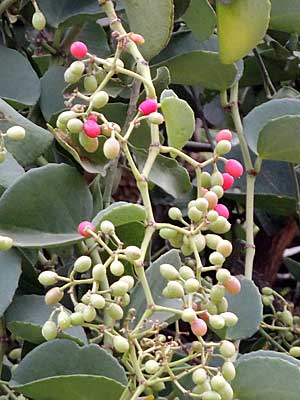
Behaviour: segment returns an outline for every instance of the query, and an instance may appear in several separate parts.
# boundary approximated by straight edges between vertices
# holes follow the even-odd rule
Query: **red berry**
[[[99,136],[101,132],[101,128],[94,120],[88,119],[88,120],[84,122],[84,131],[86,135],[92,138],[95,138]]]
[[[230,214],[228,209],[225,205],[221,204],[217,204],[215,208],[213,209],[218,212],[219,216],[223,216],[224,218],[228,219]]]
[[[229,189],[233,186],[234,182],[234,179],[230,174],[226,173],[221,174],[223,175],[223,183],[222,187],[224,191]]]
[[[232,133],[227,129],[222,129],[224,130],[219,131],[216,136],[216,141],[218,144],[221,140],[225,140],[230,141],[232,140]]]
[[[95,231],[95,227],[93,226],[91,222],[87,221],[82,221],[78,226],[77,230],[79,234],[85,237],[90,237],[90,235],[87,231],[88,229],[94,231]]]
[[[147,99],[141,103],[139,107],[139,111],[144,115],[148,115],[152,113],[157,111],[158,105],[157,106],[157,101],[153,99]]]
[[[87,46],[82,42],[78,41],[71,44],[70,51],[73,56],[78,59],[85,57],[88,51],[88,50]]]
[[[134,42],[138,44],[144,44],[145,40],[143,36],[139,34],[133,33],[133,32],[129,34],[130,39]]]
[[[207,325],[204,320],[200,319],[196,319],[191,322],[191,329],[194,335],[197,336],[204,336],[207,332]]]
[[[239,293],[241,289],[241,285],[239,280],[236,277],[230,276],[223,284],[228,292],[232,295],[235,295]]]
[[[208,320],[209,322],[209,316],[208,312],[205,311],[203,312],[198,316],[203,320],[207,322]]]
[[[227,161],[225,167],[226,172],[235,178],[239,178],[243,173],[243,167],[240,162],[234,159],[231,159]]]
[[[88,116],[88,120],[90,120],[96,122],[97,122],[97,117],[98,119],[97,115],[91,114]]]

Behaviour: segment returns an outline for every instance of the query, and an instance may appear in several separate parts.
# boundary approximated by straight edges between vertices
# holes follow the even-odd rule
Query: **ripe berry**
[[[74,269],[76,272],[83,273],[87,271],[91,268],[92,264],[92,261],[90,257],[86,256],[81,256],[75,261],[74,265]]]
[[[217,204],[215,208],[214,208],[218,213],[219,215],[224,217],[224,218],[228,219],[230,214],[228,209],[225,205],[221,204]]]
[[[123,310],[118,304],[112,303],[107,310],[108,315],[114,320],[120,320],[122,319],[124,314],[123,311]]]
[[[235,354],[236,350],[234,344],[226,340],[225,340],[221,342],[221,344],[220,349],[219,349],[222,356],[226,358],[230,358]]]
[[[231,295],[235,295],[239,293],[240,293],[241,287],[240,281],[235,277],[231,276],[224,282],[224,285],[226,289]]]
[[[232,140],[232,135],[231,131],[227,129],[222,129],[224,130],[219,131],[216,136],[216,141],[218,144],[221,140],[225,140],[230,141]]]
[[[58,276],[56,272],[50,271],[45,271],[41,273],[40,272],[38,279],[41,284],[45,286],[49,286],[54,284],[57,283],[58,279]]]
[[[201,385],[206,381],[207,377],[207,373],[205,369],[200,367],[193,372],[192,377],[193,382],[197,385]]]
[[[88,230],[95,231],[95,228],[91,222],[87,221],[82,221],[78,226],[77,230],[79,234],[87,238],[91,236],[89,232],[86,231]]]
[[[179,278],[179,273],[177,269],[173,266],[169,264],[163,264],[161,265],[160,266],[160,273],[163,277],[164,278],[169,281],[171,280],[175,280]]]
[[[82,131],[83,126],[83,122],[80,120],[76,118],[73,118],[68,121],[67,126],[68,130],[72,133],[74,133],[76,134]]]
[[[116,276],[120,276],[124,274],[124,265],[118,260],[114,260],[110,265],[110,270],[112,274],[112,275]]]
[[[207,332],[207,326],[204,320],[200,319],[195,319],[195,320],[191,322],[191,329],[194,335],[197,336],[204,336]]]
[[[26,133],[24,128],[20,126],[13,126],[6,131],[6,135],[11,139],[17,141],[21,140],[25,138]]]
[[[129,288],[128,284],[124,281],[116,281],[118,282],[114,282],[110,287],[111,291],[113,296],[120,297],[126,294]]]
[[[45,303],[48,305],[53,305],[58,303],[63,297],[63,292],[57,287],[53,287],[55,288],[52,288],[46,293],[45,298]]]
[[[243,173],[243,167],[239,161],[232,159],[231,159],[226,162],[225,167],[226,172],[235,178],[239,178]]]
[[[158,125],[162,124],[164,122],[164,118],[162,114],[158,112],[154,112],[150,114],[149,115],[149,122],[153,124]]]
[[[103,148],[103,152],[106,158],[110,160],[114,159],[119,155],[120,151],[120,144],[118,140],[113,137],[109,137],[105,142]]]
[[[145,40],[143,36],[132,32],[128,35],[131,40],[137,44],[140,44],[141,45],[145,43]]]
[[[157,111],[158,105],[156,100],[152,99],[145,99],[139,106],[139,111],[144,115],[148,115],[152,113]]]
[[[159,369],[159,363],[157,361],[153,360],[148,360],[145,364],[145,370],[147,373],[152,375],[156,373]]]
[[[129,261],[134,261],[140,258],[142,254],[141,249],[139,247],[135,246],[127,246],[124,251],[125,255]]]
[[[97,89],[98,85],[96,77],[93,75],[89,75],[84,77],[84,88],[87,93],[93,93]]]
[[[209,191],[204,194],[204,198],[208,201],[208,208],[210,209],[214,209],[216,206],[218,202],[218,198],[216,194],[214,192],[210,191]]]
[[[46,25],[46,19],[44,15],[41,11],[38,10],[33,14],[32,19],[32,24],[34,28],[40,31],[44,29]]]
[[[113,341],[113,345],[116,351],[120,353],[124,353],[128,351],[129,349],[129,345],[128,340],[121,336],[114,336]]]
[[[103,220],[100,225],[100,229],[103,233],[107,235],[111,235],[115,232],[115,228],[113,223],[112,222],[108,220]]]
[[[78,59],[83,58],[87,55],[88,49],[84,42],[77,41],[77,42],[72,43],[71,48],[70,46],[70,51],[73,56]]]
[[[63,310],[58,314],[57,321],[58,326],[62,329],[62,330],[67,329],[71,326],[71,318],[69,313]]]
[[[99,136],[101,133],[101,127],[94,121],[90,119],[88,119],[88,120],[84,122],[84,131],[87,136],[91,138],[95,138]]]
[[[235,367],[233,363],[229,361],[225,361],[222,367],[222,374],[224,378],[228,381],[230,381],[234,379],[236,375]]]
[[[94,114],[90,114],[88,117],[88,121],[89,120],[96,122],[97,122],[98,118],[98,116]]]
[[[94,94],[92,97],[92,103],[93,107],[98,109],[103,107],[108,103],[109,99],[109,98],[108,94],[104,91],[99,91],[99,92]]]
[[[11,249],[13,245],[13,239],[9,237],[1,236],[0,237],[0,251],[7,251]]]
[[[232,147],[230,142],[226,140],[222,140],[216,145],[215,149],[215,153],[218,155],[222,155],[226,154],[230,152],[231,148]]]
[[[44,338],[48,341],[52,340],[56,338],[58,333],[57,327],[54,321],[53,321],[50,320],[45,322],[42,328],[42,334]]]
[[[196,312],[191,308],[188,308],[184,310],[181,315],[181,319],[185,322],[191,322],[197,318]]]
[[[223,175],[223,183],[222,187],[224,191],[228,190],[229,189],[233,186],[234,182],[234,179],[230,174],[226,173],[221,174]]]
[[[218,243],[216,250],[220,253],[225,257],[229,257],[232,252],[232,245],[230,241],[226,240],[223,240]]]

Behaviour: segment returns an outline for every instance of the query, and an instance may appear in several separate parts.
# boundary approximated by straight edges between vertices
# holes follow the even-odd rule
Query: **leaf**
[[[277,118],[267,123],[260,133],[258,141],[258,151],[260,158],[264,159],[284,161],[297,163],[300,162],[300,142],[299,135],[295,134],[299,131],[300,116],[292,116],[288,115],[288,116]]]
[[[284,265],[287,267],[289,271],[297,281],[300,281],[300,263],[297,261],[289,257],[285,257],[283,260]]]
[[[191,0],[174,0],[174,16],[175,20],[179,18],[184,14],[187,9],[189,5]]]
[[[140,49],[145,58],[149,60],[159,53],[167,44],[171,36],[173,27],[174,17],[173,3],[172,0],[164,0],[162,3],[161,0],[122,0],[129,20],[130,29],[134,32],[141,34],[145,39],[145,44]],[[156,25],[157,29],[153,29]]]
[[[21,266],[21,259],[16,250],[11,250],[6,252],[0,252],[0,317],[1,317],[11,302],[13,298],[15,292],[18,286],[19,279],[22,271]]]
[[[22,176],[4,192],[0,200],[0,235],[12,237],[16,246],[23,247],[46,247],[75,242],[83,238],[77,232],[78,225],[81,221],[90,219],[92,214],[92,197],[81,175],[76,169],[66,165],[49,164],[40,168],[32,169]],[[20,199],[22,199],[22,207],[20,207]]]
[[[39,79],[29,62],[20,52],[0,45],[0,97],[8,100],[12,100],[27,105],[33,105],[38,101],[40,94],[40,84]]]
[[[105,58],[109,56],[112,52],[107,42],[107,39],[105,31],[99,23],[91,21],[88,21],[84,26],[77,38],[77,40],[83,41],[88,47],[90,53],[99,55],[100,57]]]
[[[236,363],[236,370],[237,374],[232,384],[235,396],[240,400],[251,400],[255,399],[274,400],[280,400],[284,399],[293,400],[298,400],[300,388],[300,367],[293,362],[292,357],[288,357],[290,361],[281,357],[281,352],[278,357],[264,354],[269,352],[252,352],[250,360],[247,356],[241,356]]]
[[[18,178],[22,175],[23,175],[25,171],[24,170],[17,162],[10,153],[6,153],[5,161],[0,164],[0,195],[7,188]]]
[[[50,133],[44,129],[36,125],[29,120],[25,118],[16,111],[4,101],[0,98],[0,129],[4,132],[10,127],[14,125],[19,125],[25,128],[26,132],[26,137],[20,142],[13,141],[10,139],[6,138],[5,142],[7,149],[22,166],[27,166],[35,162],[38,157],[43,154],[52,143],[53,139]]]
[[[241,292],[237,295],[232,296],[228,294],[226,296],[229,305],[228,310],[237,315],[239,319],[237,324],[233,327],[227,329],[226,336],[227,337],[232,340],[238,340],[245,339],[252,336],[258,329],[263,317],[263,308],[260,294],[258,289],[252,281],[245,278],[240,278],[241,288]]]
[[[260,132],[263,128],[270,120],[288,115],[300,115],[300,100],[296,99],[280,99],[276,100],[272,100],[259,106],[254,108],[244,119],[244,128],[247,139],[249,146],[253,152],[257,154],[257,143]]]
[[[272,29],[290,33],[294,33],[295,32],[300,33],[300,3],[296,0],[286,0],[283,2],[280,0],[271,0],[272,6],[271,11],[270,28]]]
[[[209,36],[213,33],[216,23],[216,16],[214,11],[212,7],[207,0],[192,0],[186,12],[182,17],[185,22],[192,31],[194,35],[199,41],[203,41],[209,38]]]
[[[44,297],[45,296],[31,295],[16,296],[4,315],[8,329],[17,336],[18,336],[32,343],[39,344],[45,341],[41,333],[42,326],[49,318],[54,308],[45,304]],[[61,333],[59,333],[57,337],[70,339],[75,341],[79,344],[82,345],[87,343],[87,338],[82,327],[73,327]]]
[[[165,120],[169,146],[181,149],[193,135],[195,128],[195,121],[194,112],[186,101],[175,97],[164,98],[161,102],[161,109],[163,113]]]
[[[220,55],[221,61],[225,64],[230,64],[244,57],[261,41],[266,32],[268,27],[271,5],[269,0],[235,0],[228,4],[224,4],[219,0],[217,4],[218,38],[219,38]]]

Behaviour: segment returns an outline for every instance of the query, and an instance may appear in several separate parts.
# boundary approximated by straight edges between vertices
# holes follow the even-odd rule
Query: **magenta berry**
[[[227,129],[222,129],[224,130],[219,131],[216,136],[216,141],[218,144],[221,140],[225,140],[230,141],[232,140],[232,135],[231,131]]]
[[[96,122],[97,122],[98,117],[96,116],[98,115],[91,114],[88,116],[88,120],[90,120]]]
[[[77,230],[79,234],[85,237],[90,237],[91,235],[86,231],[89,230],[95,231],[95,228],[91,222],[87,221],[82,221],[78,226]]]
[[[73,56],[78,59],[83,58],[87,55],[88,49],[84,42],[77,41],[71,44],[70,51]]]
[[[157,111],[158,105],[157,106],[157,101],[153,99],[147,99],[141,103],[139,107],[139,111],[144,115],[148,115],[152,113]]]
[[[239,178],[243,173],[243,167],[240,162],[234,159],[231,159],[227,161],[225,167],[226,172],[235,178]]]
[[[213,209],[218,212],[219,216],[223,216],[224,218],[228,219],[230,214],[228,209],[225,205],[221,204],[217,204],[215,208]]]
[[[224,191],[228,190],[229,189],[233,186],[234,182],[234,179],[230,174],[226,173],[221,174],[223,175],[223,183],[222,187]]]
[[[98,137],[101,133],[101,128],[94,120],[90,119],[89,119],[88,120],[84,122],[84,131],[86,135],[92,138],[94,138]]]

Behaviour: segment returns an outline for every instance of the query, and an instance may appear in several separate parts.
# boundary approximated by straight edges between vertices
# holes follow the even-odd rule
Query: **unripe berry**
[[[93,322],[91,321],[95,320],[97,314],[95,308],[91,305],[87,305],[84,309],[82,313],[83,315],[84,320],[87,322]]]
[[[216,250],[220,253],[225,257],[229,257],[231,255],[232,251],[232,245],[230,241],[226,240],[223,240],[218,243]]]
[[[70,319],[71,317],[71,322],[72,326],[80,326],[84,324],[84,320],[83,316],[81,312],[75,312],[71,314]]]
[[[46,321],[42,328],[42,334],[44,338],[48,341],[52,340],[56,338],[58,333],[57,327],[54,321],[48,320],[50,321]]]
[[[108,74],[103,70],[105,69],[100,68],[95,72],[95,76],[97,80],[98,84],[102,83],[102,82],[106,76]]]
[[[268,296],[262,295],[262,302],[264,306],[269,307],[271,306],[274,300],[274,296],[270,295],[272,296]]]
[[[232,327],[236,325],[238,321],[238,318],[234,313],[230,312],[227,311],[220,314],[223,318],[225,321],[225,325],[228,327]]]
[[[7,151],[6,149],[2,149],[1,151],[0,149],[0,163],[3,163],[5,160]]]
[[[179,272],[180,276],[185,280],[188,280],[190,278],[194,278],[195,276],[195,274],[191,267],[186,266],[182,266],[181,268],[180,266]]]
[[[181,319],[185,322],[191,322],[197,318],[196,312],[191,308],[188,308],[184,310],[181,315]]]
[[[145,99],[139,106],[139,111],[144,115],[148,115],[152,113],[157,111],[158,105],[156,100],[152,99]]]
[[[211,380],[211,385],[212,389],[218,392],[219,392],[220,388],[221,389],[226,385],[226,381],[222,375],[215,375]]]
[[[224,313],[228,311],[228,306],[229,308],[228,302],[226,298],[227,297],[223,297],[219,303],[217,305],[218,313],[221,314],[219,313]]]
[[[84,77],[84,90],[88,93],[93,93],[97,89],[98,85],[96,77],[93,75],[89,75]]]
[[[205,369],[200,367],[193,372],[192,377],[193,382],[197,385],[202,385],[207,379],[207,373]]]
[[[225,321],[223,317],[219,315],[211,315],[209,318],[209,323],[213,329],[219,330],[225,327]]]
[[[217,279],[219,283],[224,284],[231,276],[231,274],[229,270],[225,269],[221,268],[223,269],[219,269],[216,274],[216,279]]]
[[[116,158],[119,155],[120,151],[120,144],[118,140],[113,137],[109,137],[105,142],[103,148],[103,152],[106,158],[111,160]]]
[[[49,286],[54,284],[58,282],[58,276],[56,272],[50,271],[45,271],[41,273],[40,272],[38,279],[41,284],[45,286]]]
[[[222,198],[224,194],[224,190],[223,190],[222,186],[220,186],[216,185],[216,186],[211,187],[210,191],[216,194],[218,198],[218,199]]]
[[[173,229],[167,228],[162,228],[161,230],[160,228],[159,234],[161,238],[169,240],[170,239],[174,239],[177,235],[177,231]]]
[[[65,82],[70,84],[74,84],[80,80],[81,76],[82,75],[74,74],[68,67],[64,73],[64,78]]]
[[[45,303],[48,305],[53,305],[58,303],[63,297],[63,292],[57,287],[53,287],[55,288],[52,288],[46,293],[45,298]]]
[[[164,122],[164,118],[162,114],[158,112],[154,112],[150,114],[149,115],[149,122],[153,124],[158,125],[162,124]]]
[[[40,31],[44,29],[46,25],[46,19],[43,13],[39,10],[38,10],[36,11],[35,11],[32,17],[32,24],[35,29]]]
[[[224,218],[228,219],[230,214],[228,209],[225,205],[221,204],[217,204],[215,208],[215,210],[219,215],[220,216],[224,217]]]
[[[100,225],[100,229],[103,233],[107,235],[111,235],[115,232],[115,228],[113,223],[112,222],[108,220],[103,220]]]
[[[226,383],[224,387],[219,390],[219,394],[220,394],[222,400],[232,400],[234,396],[234,394],[231,386],[229,385],[231,384]]]
[[[269,296],[273,294],[273,289],[269,287],[266,287],[262,288],[262,294],[265,295]]]
[[[202,400],[222,400],[222,399],[219,393],[209,390],[211,391],[207,391],[202,394]]]
[[[83,58],[87,55],[88,50],[86,45],[82,42],[78,41],[71,44],[70,51],[73,56],[78,59]]]
[[[223,234],[229,231],[231,227],[231,225],[227,220],[227,219],[221,216],[219,216],[216,221],[212,222],[209,226],[209,229],[214,232],[219,234]]]
[[[300,347],[298,346],[294,346],[289,349],[289,354],[294,357],[297,358],[299,358],[300,356]]]
[[[230,142],[232,139],[232,135],[231,131],[227,129],[222,129],[224,130],[219,131],[216,136],[216,142],[218,143],[223,140],[226,140]]]
[[[116,281],[118,282],[114,282],[110,287],[113,296],[120,297],[126,294],[129,288],[127,282],[123,281]]]
[[[223,176],[221,172],[217,171],[215,172],[211,175],[211,186],[217,186],[215,185],[222,186],[223,184]]]
[[[79,303],[75,305],[74,310],[76,312],[80,312],[81,314],[86,307],[86,305],[82,303]]]
[[[106,276],[106,270],[105,266],[101,264],[98,264],[94,266],[92,270],[92,275],[93,279],[100,282],[104,280]]]
[[[129,261],[134,261],[140,258],[142,254],[141,250],[139,247],[135,246],[129,246],[124,249],[124,251],[125,255]]]
[[[207,214],[206,219],[210,222],[215,222],[218,218],[219,216],[218,212],[214,210],[210,210]]]
[[[91,268],[92,264],[92,261],[90,257],[86,256],[81,256],[75,261],[74,265],[74,269],[76,272],[83,273],[87,271]]]
[[[231,381],[235,378],[236,374],[236,372],[235,367],[233,363],[229,361],[225,361],[222,367],[222,374],[226,381]]]
[[[212,252],[209,257],[209,260],[212,265],[222,265],[225,261],[225,260],[224,256],[220,253],[216,251],[214,252]]]
[[[133,277],[129,275],[125,275],[120,278],[120,281],[122,281],[126,282],[128,286],[128,290],[131,290],[133,287],[135,282]]]
[[[236,350],[234,344],[226,340],[225,340],[221,342],[221,345],[219,349],[222,356],[226,358],[231,358],[236,352]]]
[[[85,69],[85,64],[81,61],[75,61],[70,65],[69,69],[72,73],[78,76],[81,76],[83,73]]]
[[[293,318],[292,314],[289,310],[285,309],[284,309],[281,314],[280,316],[280,320],[286,324],[290,326],[294,325],[293,324]]]
[[[212,315],[214,315],[218,314],[218,309],[216,305],[214,303],[210,301],[211,302],[209,302],[205,305],[208,313]],[[208,319],[209,321],[209,318]]]
[[[191,294],[189,293],[194,293],[198,291],[200,287],[200,285],[199,281],[195,278],[188,278],[184,284],[184,288],[186,292],[186,293]]]
[[[71,318],[69,313],[63,310],[58,314],[57,321],[58,326],[63,330],[68,329],[71,325]]]
[[[0,251],[7,251],[11,249],[13,245],[13,239],[9,237],[1,236],[0,237]]]
[[[197,209],[198,208],[194,206],[190,208],[189,208],[188,212],[188,216],[191,220],[192,221],[197,223],[198,222],[202,219],[203,213]]]
[[[120,320],[122,319],[124,314],[123,311],[123,309],[117,304],[113,303],[108,307],[107,311],[108,315],[114,320]]]
[[[169,243],[170,243],[172,247],[176,248],[180,248],[182,246],[183,242],[183,235],[180,233],[178,233],[175,238],[169,239]]]
[[[214,209],[216,206],[218,202],[218,198],[216,194],[214,192],[210,191],[209,191],[204,194],[204,198],[208,201],[208,208],[210,209]]]
[[[203,173],[202,171],[201,178],[201,184],[203,188],[207,188],[208,189],[210,188],[212,184],[211,183],[211,176],[208,172],[204,171]]]
[[[76,118],[73,118],[69,120],[67,124],[67,127],[70,132],[76,134],[82,131],[83,127],[83,122],[80,120]]]
[[[185,257],[190,256],[192,253],[193,255],[193,250],[191,246],[188,244],[183,244],[181,247],[181,251]]]
[[[121,336],[114,336],[113,341],[113,345],[116,351],[120,353],[124,353],[128,351],[129,349],[129,344],[127,339]]]
[[[69,120],[73,118],[76,118],[77,115],[76,114],[74,111],[63,111],[58,117],[57,122],[58,122],[63,125],[66,126]]]
[[[213,303],[216,304],[221,301],[225,294],[225,287],[221,285],[217,284],[219,285],[214,285],[211,289],[210,294],[210,298]]]
[[[216,250],[218,243],[223,240],[220,236],[213,234],[208,234],[205,236],[207,247],[208,247],[213,250]]]
[[[200,319],[197,319],[191,322],[191,329],[194,335],[197,336],[204,336],[207,332],[207,326],[204,320]]]
[[[89,153],[95,153],[98,148],[99,143],[97,138],[92,138],[87,136],[85,133],[81,132],[79,134],[79,142],[80,144],[84,149],[86,151]]]
[[[104,91],[100,91],[96,93],[92,96],[92,106],[97,109],[104,107],[108,102],[109,101],[109,97],[107,93]]]
[[[168,216],[169,214],[170,219],[175,220],[181,220],[182,218],[182,214],[179,208],[175,207],[171,207],[168,211]]]
[[[86,135],[91,138],[95,138],[99,136],[101,133],[101,127],[94,121],[90,119],[88,119],[88,120],[84,122],[84,126],[83,128]]]
[[[122,306],[125,307],[129,305],[131,300],[130,295],[127,293],[126,292],[124,296],[122,296],[121,303],[122,301]]]
[[[17,141],[22,140],[25,138],[26,132],[24,128],[20,126],[13,126],[6,131],[6,135],[11,139]]]
[[[226,140],[220,140],[222,141],[218,142],[215,148],[215,153],[219,155],[223,155],[229,153],[232,147],[230,142]]]
[[[110,270],[112,274],[112,275],[116,276],[120,276],[124,274],[124,265],[118,260],[114,260],[110,265]]]
[[[88,291],[82,296],[81,301],[81,302],[85,304],[86,305],[88,305],[90,303],[90,299],[91,295],[90,291]]]
[[[167,289],[168,297],[171,298],[180,298],[184,297],[184,291],[182,286],[179,282],[175,281],[169,281],[166,288]]]
[[[239,161],[232,159],[231,159],[226,162],[225,167],[226,172],[232,176],[234,178],[239,178],[243,173],[243,167]]]
[[[236,277],[230,276],[224,283],[224,285],[226,289],[231,295],[235,295],[239,293],[240,293],[241,287],[241,285],[239,281]]]
[[[195,205],[199,211],[206,212],[208,208],[209,204],[207,200],[204,198],[200,198],[202,197],[195,199]]]
[[[160,367],[158,362],[154,360],[148,360],[145,364],[144,366],[147,373],[151,375],[155,374],[159,369],[159,367]]]
[[[201,394],[203,394],[211,389],[211,387],[208,380],[207,381],[200,385],[195,386],[193,389],[192,393],[200,395]]]
[[[229,189],[233,186],[234,182],[234,179],[230,174],[226,173],[221,174],[223,175],[223,183],[222,187],[224,191],[228,190]]]
[[[105,299],[102,295],[94,293],[90,295],[90,303],[94,308],[99,309],[103,309],[105,306]]]

